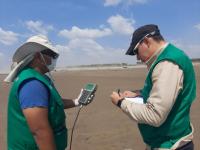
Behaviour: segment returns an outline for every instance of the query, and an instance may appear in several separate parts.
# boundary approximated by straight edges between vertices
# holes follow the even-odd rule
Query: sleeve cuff
[[[125,101],[127,100],[123,100],[121,104],[121,107],[120,108],[124,110],[126,106],[126,102]]]

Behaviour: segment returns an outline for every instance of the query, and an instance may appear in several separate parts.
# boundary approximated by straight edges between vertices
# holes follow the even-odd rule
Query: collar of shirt
[[[161,53],[168,45],[170,43],[165,43],[165,44],[160,47],[160,48],[155,51],[155,53],[144,63],[147,65],[148,71],[150,69],[152,65],[155,61],[157,58]]]

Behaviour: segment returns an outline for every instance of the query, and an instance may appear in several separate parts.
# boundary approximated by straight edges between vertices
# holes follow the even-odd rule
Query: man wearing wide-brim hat
[[[138,28],[133,34],[131,44],[126,53],[128,55],[137,55],[137,58],[147,65],[148,73],[142,90],[133,92],[127,91],[120,93],[113,92],[111,95],[112,102],[120,108],[134,120],[138,123],[139,130],[146,145],[146,150],[193,150],[194,148],[192,140],[193,136],[193,128],[190,121],[190,110],[192,102],[196,99],[196,80],[192,62],[184,52],[173,45],[164,40],[157,25],[149,24]],[[143,103],[141,103],[141,96],[143,99]]]
[[[8,105],[8,121],[7,134],[8,150],[39,150],[37,149],[45,150],[64,150],[67,146],[67,130],[65,122],[65,114],[64,109],[74,107],[79,105],[78,98],[74,100],[68,99],[63,99],[59,94],[54,85],[50,75],[49,77],[44,74],[48,73],[54,69],[56,64],[56,61],[59,55],[58,51],[46,37],[42,35],[39,35],[30,37],[21,47],[19,47],[16,51],[13,56],[13,62],[11,71],[4,81],[7,82],[13,82],[12,85],[9,96]]]

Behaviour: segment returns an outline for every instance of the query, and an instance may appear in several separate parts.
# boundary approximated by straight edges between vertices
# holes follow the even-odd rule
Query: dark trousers
[[[194,150],[194,145],[192,141],[188,143],[177,149],[175,150]]]

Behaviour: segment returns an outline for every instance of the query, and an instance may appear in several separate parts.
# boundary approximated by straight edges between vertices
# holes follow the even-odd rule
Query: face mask
[[[49,71],[49,72],[54,70],[56,66],[57,58],[55,59],[51,57],[51,64],[49,65],[47,65],[45,60],[42,54],[40,53],[41,56],[43,61],[44,61],[44,65],[45,64]]]
[[[47,65],[47,67],[49,71],[53,71],[55,69],[57,61],[57,59],[55,59],[51,58],[51,64],[49,65]]]

